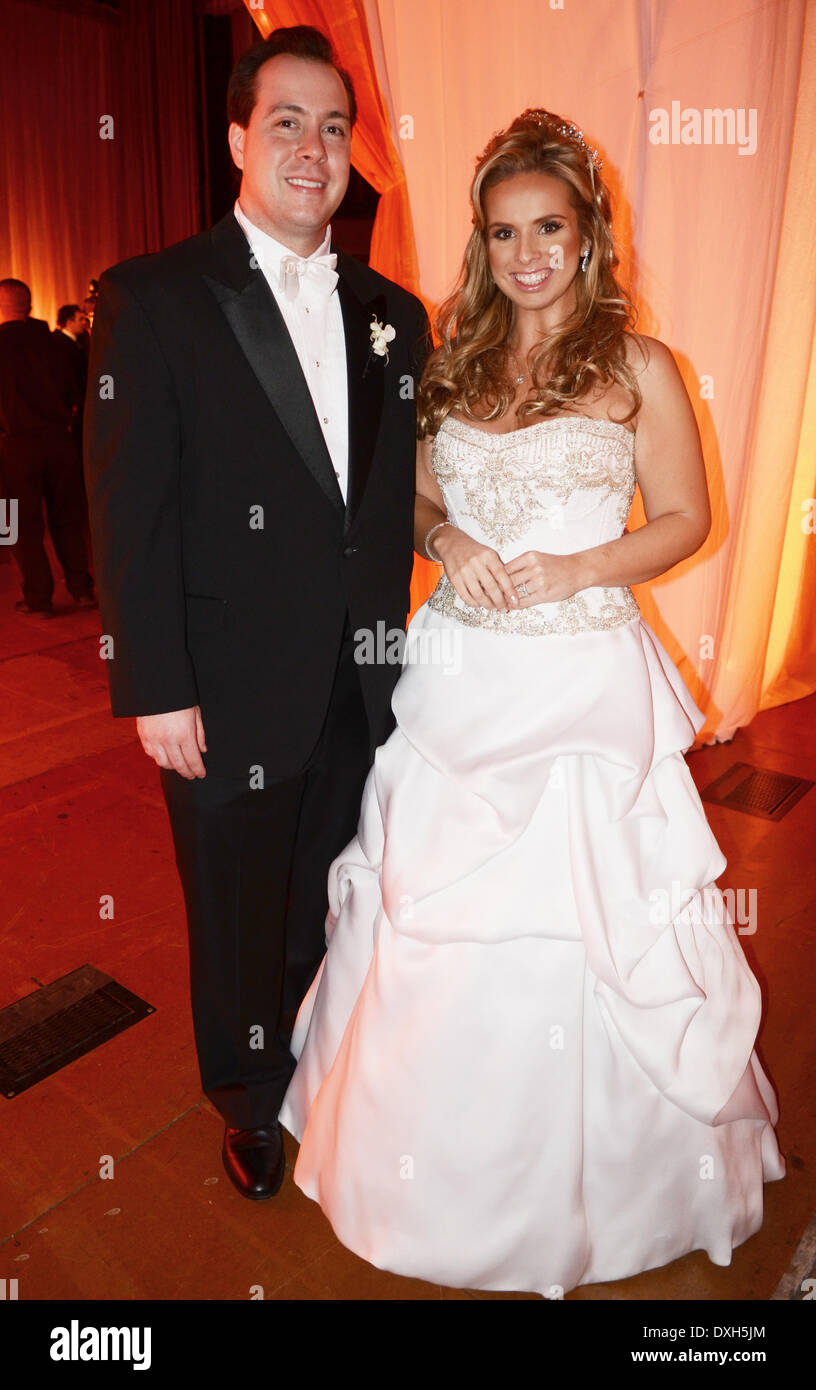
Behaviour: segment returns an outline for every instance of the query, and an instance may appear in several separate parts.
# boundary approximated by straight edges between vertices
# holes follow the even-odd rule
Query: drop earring
[[[581,270],[586,273],[587,266],[589,262],[590,256],[590,249],[588,248],[583,254],[580,260]]]

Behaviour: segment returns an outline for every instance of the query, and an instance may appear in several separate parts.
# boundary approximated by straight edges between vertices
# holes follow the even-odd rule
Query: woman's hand
[[[417,442],[416,471],[416,490],[414,516],[414,544],[418,554],[426,558],[425,540],[431,529],[430,553],[442,563],[447,577],[459,597],[468,605],[510,611],[519,607],[518,595],[501,559],[496,551],[478,542],[446,519],[446,504],[432,468],[432,440],[423,438]]]
[[[505,569],[517,592],[520,586],[526,586],[527,593],[519,596],[518,607],[523,608],[546,602],[556,602],[570,597],[585,585],[580,581],[579,560],[580,552],[576,554],[559,555],[533,551],[528,551],[507,562]]]
[[[490,609],[513,610],[522,605],[507,569],[496,551],[482,544],[457,527],[449,523],[431,537],[431,548],[438,556],[444,567],[446,575],[461,599],[470,606],[479,606]]]

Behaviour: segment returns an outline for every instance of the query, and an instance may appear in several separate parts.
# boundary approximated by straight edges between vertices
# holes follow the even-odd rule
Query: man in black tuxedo
[[[54,579],[44,541],[45,529],[43,511],[69,593],[80,606],[96,606],[84,529],[85,504],[80,453],[71,432],[74,382],[44,320],[31,318],[31,291],[24,281],[8,278],[0,280],[0,495],[17,504],[17,538],[11,548],[21,576],[23,596],[15,605],[19,612],[52,618],[56,611],[53,606]]]
[[[57,326],[51,335],[55,351],[63,357],[65,374],[71,383],[71,408],[74,412],[74,418],[71,422],[71,433],[75,439],[78,450],[82,454],[82,412],[85,407],[85,392],[88,387],[88,353],[90,325],[88,314],[77,304],[64,304],[57,311]]]
[[[243,178],[236,207],[212,229],[158,253],[121,263],[102,275],[92,337],[85,428],[85,466],[103,630],[114,640],[109,677],[114,716],[135,716],[143,747],[159,766],[187,908],[194,1026],[203,1088],[226,1120],[223,1161],[233,1183],[246,1197],[265,1198],[278,1190],[285,1169],[278,1112],[296,1061],[288,1050],[295,1015],[324,953],[328,866],[356,832],[362,788],[376,748],[394,727],[390,701],[399,666],[355,662],[355,632],[405,627],[412,563],[415,433],[414,387],[429,347],[427,316],[418,299],[346,255],[329,251],[329,221],[347,187],[355,103],[352,85],[320,32],[299,26],[275,32],[241,57],[231,77],[228,98],[230,149]]]
[[[77,304],[68,304],[60,307],[57,314],[57,327],[52,331],[53,349],[62,356],[66,375],[71,384],[72,407],[74,411],[72,432],[81,453],[82,447],[82,421],[87,379],[90,320],[84,310]]]

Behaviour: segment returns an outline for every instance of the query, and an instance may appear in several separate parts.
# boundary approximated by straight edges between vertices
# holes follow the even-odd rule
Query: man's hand
[[[136,721],[138,734],[145,753],[155,761],[160,768],[173,769],[188,780],[206,776],[206,769],[200,751],[207,751],[200,708],[197,704],[193,708],[158,714],[138,716]]]
[[[477,541],[459,528],[449,524],[433,536],[431,544],[443,565],[447,577],[462,600],[470,606],[511,610],[520,606],[513,582],[497,552]]]

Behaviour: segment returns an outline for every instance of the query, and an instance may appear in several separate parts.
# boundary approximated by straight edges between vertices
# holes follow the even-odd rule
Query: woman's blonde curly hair
[[[627,360],[624,333],[634,328],[639,312],[613,273],[619,262],[613,237],[609,192],[585,143],[576,137],[577,128],[551,113],[527,110],[505,130],[494,135],[479,158],[471,190],[474,227],[467,246],[456,287],[441,306],[435,323],[439,345],[428,359],[417,390],[417,437],[434,436],[443,420],[454,406],[473,418],[491,420],[504,415],[515,395],[509,367],[508,339],[514,320],[515,306],[497,286],[489,268],[484,201],[487,190],[515,174],[541,172],[563,180],[575,209],[580,237],[592,243],[586,271],[575,276],[575,312],[542,339],[527,359],[536,395],[518,406],[518,416],[548,416],[574,404],[593,386],[608,386],[617,381],[632,394],[632,408],[620,423],[630,420],[643,404],[636,377]],[[545,358],[552,364],[546,380],[538,373]],[[479,403],[483,411],[477,416],[471,408]]]

